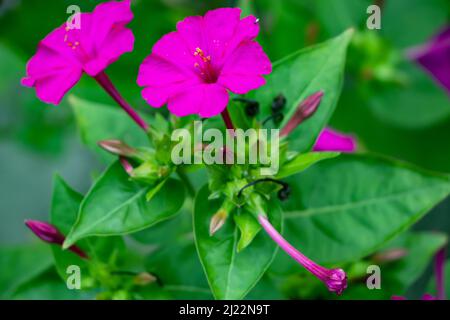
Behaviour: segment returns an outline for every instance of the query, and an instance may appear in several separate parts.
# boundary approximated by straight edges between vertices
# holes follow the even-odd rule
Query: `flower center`
[[[216,71],[211,62],[211,56],[209,55],[206,56],[203,50],[197,47],[194,53],[195,60],[194,67],[203,80],[207,83],[214,83],[218,80],[218,75]]]
[[[81,45],[80,40],[80,30],[76,29],[72,29],[67,26],[65,29],[66,32],[64,36],[64,41],[68,47],[72,49],[77,57],[81,60],[79,61],[85,62],[89,60],[89,56],[88,55]]]

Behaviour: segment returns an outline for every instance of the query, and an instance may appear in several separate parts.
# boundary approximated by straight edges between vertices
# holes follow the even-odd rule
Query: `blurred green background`
[[[143,112],[152,112],[140,97],[139,89],[135,82],[139,65],[150,52],[153,44],[164,34],[174,29],[176,22],[188,15],[202,14],[211,8],[240,5],[246,13],[254,12],[261,20],[262,31],[259,39],[273,62],[301,48],[323,41],[353,26],[357,31],[349,52],[344,90],[337,110],[330,125],[335,128],[356,135],[362,149],[393,156],[432,170],[450,173],[450,95],[445,92],[419,67],[404,58],[407,49],[424,43],[450,21],[450,1],[446,0],[259,0],[237,1],[203,0],[134,0],[132,6],[136,18],[131,24],[136,40],[134,53],[125,55],[108,69],[109,74],[127,100]],[[89,11],[101,1],[65,0],[1,0],[0,11],[0,200],[1,207],[0,246],[35,241],[34,237],[24,228],[24,218],[47,219],[50,201],[52,176],[56,172],[62,174],[68,182],[81,192],[86,191],[93,175],[103,167],[88,150],[81,145],[71,110],[66,101],[57,107],[44,105],[36,98],[33,90],[21,87],[20,80],[24,75],[26,62],[34,53],[39,40],[67,19],[66,8],[75,3],[84,11]],[[450,231],[450,201],[446,200],[417,225],[416,229]],[[91,79],[85,77],[72,92],[86,99],[103,102],[110,100]],[[367,30],[366,23],[368,16],[365,9],[374,2],[382,6],[382,30]],[[429,273],[414,287],[412,295],[418,295],[423,289]]]

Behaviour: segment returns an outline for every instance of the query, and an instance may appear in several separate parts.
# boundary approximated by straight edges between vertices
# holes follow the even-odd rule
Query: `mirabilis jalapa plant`
[[[135,290],[135,282],[146,285],[157,282],[157,275],[133,273],[134,281],[132,285],[127,284],[129,274],[100,259],[97,250],[106,248],[97,244],[102,239],[111,239],[110,252],[121,246],[120,236],[139,232],[182,212],[186,186],[194,199],[194,233],[198,253],[214,296],[220,299],[242,298],[260,279],[271,263],[279,247],[321,281],[330,291],[340,295],[347,287],[347,276],[343,269],[323,267],[295,248],[282,235],[281,201],[298,197],[285,179],[306,170],[318,162],[339,157],[341,152],[355,152],[356,140],[325,127],[338,96],[329,85],[316,81],[305,87],[295,88],[296,96],[283,92],[281,67],[293,57],[273,65],[256,40],[259,30],[259,21],[255,16],[242,17],[239,8],[222,8],[207,12],[204,16],[188,17],[177,24],[176,30],[164,36],[154,45],[151,53],[140,66],[137,84],[143,88],[142,95],[146,102],[157,109],[165,104],[172,115],[162,126],[160,115],[146,122],[122,97],[105,72],[106,68],[123,54],[133,50],[134,37],[127,25],[133,18],[130,0],[101,3],[92,13],[81,13],[81,29],[71,29],[65,23],[42,40],[27,66],[27,75],[21,82],[26,86],[35,88],[38,98],[47,103],[59,104],[67,92],[76,84],[83,74],[93,77],[146,134],[149,138],[149,146],[131,146],[120,140],[101,140],[98,145],[118,158],[97,181],[85,197],[78,195],[59,179],[54,191],[64,195],[68,206],[76,207],[75,212],[60,209],[65,206],[54,199],[51,223],[27,221],[27,226],[41,239],[73,252],[64,252],[54,247],[56,262],[61,261],[61,255],[78,255],[87,266],[92,278],[105,290]],[[172,131],[182,128],[194,129],[193,119],[198,115],[207,126],[220,114],[226,127],[218,126],[232,136],[235,129],[274,127],[280,128],[280,171],[272,176],[260,176],[262,164],[250,165],[227,164],[203,165],[209,173],[209,188],[196,191],[189,183],[187,173],[197,168],[189,165],[175,165],[170,158],[175,144],[171,139]],[[254,257],[236,271],[230,267],[225,275],[220,268],[227,263],[214,260],[215,250],[231,241],[231,262]],[[334,53],[343,57],[351,34],[350,30],[332,43],[340,49]],[[240,239],[225,236],[231,227],[240,231]],[[105,280],[105,275],[121,276],[119,283]],[[340,87],[340,72],[336,73],[333,86]],[[240,278],[241,283],[233,287],[233,277]],[[300,139],[310,145],[299,148]],[[259,236],[261,229],[268,234],[263,237]],[[231,156],[223,149],[223,157]],[[200,147],[192,144],[192,151]],[[305,129],[309,137],[304,140]],[[325,45],[316,51],[326,50]],[[179,175],[181,181],[173,177]]]

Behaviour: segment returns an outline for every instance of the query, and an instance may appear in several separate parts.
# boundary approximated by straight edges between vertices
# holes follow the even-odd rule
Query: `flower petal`
[[[268,74],[271,72],[272,68],[270,60],[264,52],[262,48],[258,43],[252,41],[242,43],[228,58],[223,68],[220,76],[218,82],[226,87],[233,92],[239,94],[244,94],[265,84],[265,79],[260,75]]]
[[[49,77],[42,78],[34,80],[33,86],[36,88],[36,93],[39,99],[46,103],[57,105],[59,104],[64,96],[80,79],[82,75],[81,70],[73,69],[67,69]],[[21,82],[26,84],[26,81]]]
[[[219,83],[226,87],[231,91],[236,94],[245,94],[252,90],[256,89],[264,85],[265,85],[266,81],[263,76],[257,75],[228,74],[230,75],[220,75]]]
[[[30,60],[27,65],[27,76],[22,81],[22,85],[29,87],[35,87],[38,98],[44,102],[56,105],[60,103],[64,95],[78,82],[82,75],[82,70],[80,65],[67,59],[67,57],[41,43],[36,54]]]
[[[188,88],[169,98],[168,107],[169,111],[173,114],[180,117],[186,116],[192,114],[197,114],[201,117],[207,118],[215,116],[221,113],[226,107],[229,100],[229,96],[225,88],[216,84],[201,84]]]
[[[116,61],[122,54],[132,51],[134,46],[134,35],[126,26],[133,18],[133,14],[130,7],[130,0],[120,1],[122,2],[112,1],[98,5],[92,14],[87,17],[82,16],[81,25],[81,45],[88,54],[91,59],[85,64],[84,69],[89,75],[94,76],[103,71],[110,64]]]
[[[194,51],[191,50],[185,41],[178,32],[172,32],[168,34],[163,36],[154,46],[152,50],[152,54],[157,55],[162,58],[181,68],[185,69],[194,73],[194,66],[195,62],[194,55]]]
[[[201,48],[205,48],[206,44],[206,41],[203,30],[204,27],[203,22],[203,17],[199,16],[193,16],[185,18],[183,21],[178,22],[177,26],[177,30],[178,34],[182,37],[192,54],[194,53],[196,48],[200,47]]]
[[[207,12],[204,18],[204,30],[207,41],[206,47],[202,49],[207,51],[209,55],[211,55],[213,63],[220,66],[224,59],[229,43],[232,42],[234,37],[236,28],[240,21],[241,8],[221,8]]]

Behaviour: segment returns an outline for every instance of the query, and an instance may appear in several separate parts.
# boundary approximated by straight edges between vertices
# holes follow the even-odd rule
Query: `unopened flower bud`
[[[157,281],[157,278],[153,275],[149,273],[145,272],[141,272],[143,273],[139,273],[134,279],[134,283],[139,286],[145,286],[149,284],[153,283]]]
[[[285,108],[287,101],[284,95],[280,94],[273,100],[272,105],[272,114],[279,113]]]
[[[291,191],[291,187],[290,189],[289,185],[285,185],[278,193],[278,197],[281,201],[285,201],[290,197]]]
[[[319,91],[311,95],[301,102],[294,114],[286,125],[281,131],[280,137],[283,137],[288,135],[296,128],[302,123],[313,115],[317,110],[322,100],[323,95],[324,95],[323,91]]]
[[[133,167],[127,159],[123,157],[120,157],[119,159],[122,166],[127,174],[131,176],[133,172],[134,168]]]
[[[250,101],[247,105],[245,109],[246,114],[250,117],[254,117],[258,115],[260,110],[259,105],[259,103],[255,101]]]
[[[26,220],[25,223],[28,228],[39,238],[45,242],[62,246],[65,240],[65,236],[54,226],[48,223],[39,221],[31,220]],[[74,245],[69,248],[68,249],[76,254],[82,258],[87,258],[87,256],[81,249]]]
[[[395,249],[387,250],[376,254],[372,257],[372,261],[375,263],[387,263],[399,260],[407,255],[408,251],[402,248],[397,248]]]
[[[115,155],[118,155],[124,157],[131,157],[137,153],[136,149],[133,148],[128,145],[122,141],[118,140],[105,140],[98,142],[98,145],[105,150]]]
[[[228,212],[223,208],[221,208],[212,218],[210,222],[210,226],[209,230],[210,236],[213,236],[216,232],[222,228],[225,223],[228,216]]]

